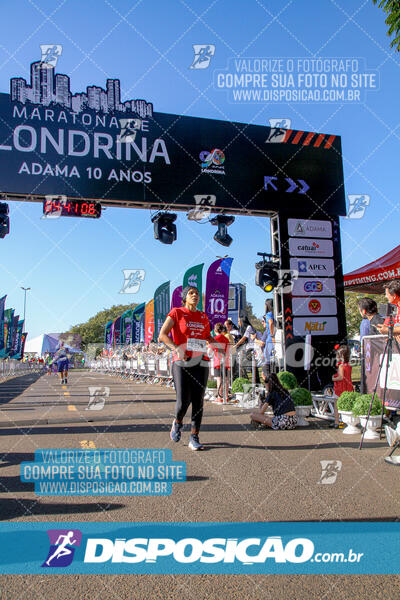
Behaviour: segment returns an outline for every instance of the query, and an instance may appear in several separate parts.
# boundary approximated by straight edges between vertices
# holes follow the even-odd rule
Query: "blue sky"
[[[8,93],[10,77],[21,76],[29,80],[29,63],[40,58],[40,44],[62,44],[63,50],[56,70],[71,76],[71,92],[80,92],[90,85],[104,86],[109,76],[121,79],[122,100],[141,98],[153,103],[155,111],[268,125],[269,118],[289,118],[293,129],[341,134],[346,194],[369,194],[371,201],[362,219],[341,219],[344,273],[368,263],[397,245],[399,225],[398,175],[399,137],[399,55],[390,49],[383,12],[369,0],[296,0],[289,2],[250,0],[246,3],[221,0],[200,3],[192,1],[126,1],[46,2],[22,0],[2,7],[0,55],[0,92]],[[27,321],[30,339],[43,332],[63,331],[113,304],[148,301],[159,284],[170,278],[172,288],[180,283],[186,268],[203,261],[206,267],[219,255],[228,254],[234,258],[230,280],[247,282],[247,294],[257,314],[261,314],[265,295],[253,283],[258,250],[269,250],[269,219],[237,217],[229,232],[234,241],[228,250],[213,241],[215,227],[188,222],[184,213],[178,213],[178,240],[170,247],[155,241],[148,210],[106,209],[98,222],[79,219],[42,220],[40,204],[10,203],[11,234],[1,241],[0,292],[8,294],[7,304],[23,314],[23,286],[33,288],[28,294]],[[366,71],[377,73],[377,90],[363,93],[360,103],[250,103],[229,101],[227,92],[213,87],[214,71],[226,70],[231,59],[251,57],[270,58],[356,58]],[[122,269],[145,269],[145,279],[137,295],[119,294],[123,282]],[[215,44],[215,52],[208,69],[189,69],[193,59],[193,44]]]

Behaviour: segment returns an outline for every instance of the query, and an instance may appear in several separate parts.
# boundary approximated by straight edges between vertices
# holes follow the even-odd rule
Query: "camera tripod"
[[[359,447],[360,451],[361,450],[365,434],[373,403],[376,395],[382,369],[386,357],[385,379],[383,393],[380,427],[380,440],[382,435],[383,419],[387,387],[388,374],[393,355],[393,345],[394,343],[398,353],[400,356],[400,348],[398,343],[393,334],[394,327],[394,323],[390,305],[388,305],[388,311],[390,310],[388,315],[389,319],[388,328],[388,339],[387,339],[382,357],[379,367],[374,390],[370,404],[364,430],[363,431]],[[400,445],[400,440],[398,440],[387,458],[389,458]]]

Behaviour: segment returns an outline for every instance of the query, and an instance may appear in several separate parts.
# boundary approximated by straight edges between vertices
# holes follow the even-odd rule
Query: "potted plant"
[[[294,388],[289,392],[292,398],[295,406],[298,422],[298,426],[309,426],[309,423],[304,419],[310,415],[312,403],[312,397],[310,392],[305,388]]]
[[[209,400],[211,401],[217,394],[217,383],[215,379],[209,379],[207,383],[206,392],[204,398],[205,400]]]
[[[298,384],[295,375],[287,371],[280,371],[277,375],[278,378],[282,386],[289,391],[296,388]]]
[[[354,434],[359,433],[359,429],[356,427],[359,422],[359,417],[353,414],[353,406],[360,396],[361,395],[357,392],[344,391],[337,400],[337,407],[340,414],[341,420],[347,425],[343,432],[345,434]]]
[[[234,380],[232,384],[232,395],[233,393],[235,395],[235,399],[240,403],[242,403],[245,391],[244,385],[249,385],[250,381],[246,378],[242,377],[239,377]]]
[[[359,397],[354,404],[353,409],[353,414],[359,417],[361,426],[366,429],[364,437],[366,439],[378,439],[380,435],[376,432],[376,428],[381,424],[381,417],[382,405],[378,397],[376,395],[373,401],[369,418],[367,424],[367,417],[372,397],[372,394],[364,394],[359,396]]]

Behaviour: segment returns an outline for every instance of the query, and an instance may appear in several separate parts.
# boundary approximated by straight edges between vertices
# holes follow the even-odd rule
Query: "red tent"
[[[400,245],[382,257],[362,267],[351,272],[344,276],[344,283],[345,291],[354,291],[362,293],[384,293],[384,284],[393,279],[400,279]]]

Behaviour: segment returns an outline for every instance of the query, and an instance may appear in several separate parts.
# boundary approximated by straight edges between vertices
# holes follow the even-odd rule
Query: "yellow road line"
[[[70,392],[64,392],[64,396],[70,396]]]
[[[71,411],[77,411],[77,408],[73,405],[68,405],[68,410]]]

